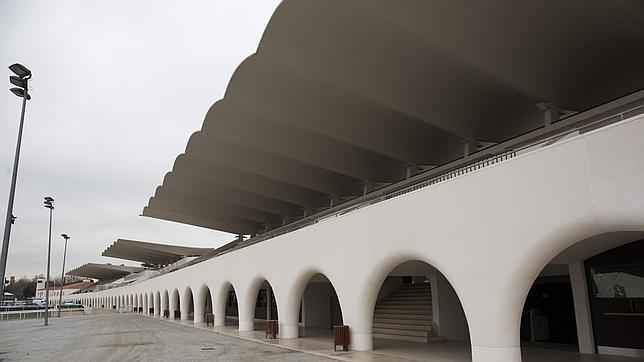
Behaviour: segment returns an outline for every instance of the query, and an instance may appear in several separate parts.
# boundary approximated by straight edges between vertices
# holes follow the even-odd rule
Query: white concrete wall
[[[617,231],[644,231],[644,117],[639,116],[517,157],[502,163],[322,222],[181,270],[125,287],[93,293],[98,296],[192,288],[205,284],[214,292],[216,316],[222,316],[217,306],[224,294],[219,291],[230,284],[234,285],[240,305],[240,330],[253,328],[249,309],[263,280],[270,282],[277,299],[281,338],[297,337],[298,312],[304,288],[313,274],[322,273],[331,281],[339,297],[345,323],[351,327],[351,348],[356,350],[372,349],[372,315],[377,296],[384,278],[398,265],[408,260],[419,260],[429,263],[445,276],[459,297],[468,320],[474,361],[520,361],[519,329],[522,307],[533,281],[550,260],[572,244],[595,235]]]

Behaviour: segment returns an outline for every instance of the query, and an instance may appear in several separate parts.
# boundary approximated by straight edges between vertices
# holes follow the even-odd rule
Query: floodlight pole
[[[46,200],[45,203],[45,207],[49,209],[49,231],[48,246],[47,267],[45,289],[45,309],[44,326],[48,326],[49,308],[49,292],[50,270],[51,241],[52,220],[53,208],[54,210],[53,204],[53,200],[50,201]]]
[[[60,291],[58,307],[58,317],[61,317],[62,309],[61,311],[62,305],[63,290],[64,282],[64,274],[65,266],[66,254],[67,242],[69,238],[66,234],[64,234],[60,235],[64,238],[65,242],[64,250],[64,254],[62,268],[61,280]]]
[[[27,88],[25,87],[24,91],[20,121],[15,155],[11,183],[4,232],[2,248],[2,252],[0,258],[0,301],[4,299],[4,289],[5,275],[7,260],[8,249],[10,237],[13,214],[13,208],[19,159],[20,153],[26,103],[28,96]],[[28,79],[24,79],[25,85],[28,85]]]

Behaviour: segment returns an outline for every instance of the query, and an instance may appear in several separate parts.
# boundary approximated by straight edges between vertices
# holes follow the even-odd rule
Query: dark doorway
[[[522,339],[526,341],[568,344],[578,344],[572,288],[569,276],[553,276],[551,277],[538,277],[529,292],[523,310],[521,328]]]

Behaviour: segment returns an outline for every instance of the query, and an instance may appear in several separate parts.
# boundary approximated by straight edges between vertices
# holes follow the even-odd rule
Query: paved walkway
[[[44,327],[41,320],[7,321],[0,323],[0,361],[119,361],[203,361],[207,360],[226,361],[329,361],[324,358],[264,344],[248,341],[203,330],[189,326],[131,314],[102,313],[86,316],[55,318],[50,318],[50,326]]]
[[[50,327],[42,327],[42,320],[11,321],[0,323],[0,361],[29,360],[72,361],[199,361],[204,360],[227,361],[327,361],[331,359],[356,362],[406,362],[413,361],[436,362],[459,362],[472,361],[469,343],[446,342],[424,344],[400,341],[374,340],[375,350],[366,352],[334,352],[329,330],[302,329],[303,338],[267,340],[263,331],[238,332],[236,326],[216,327],[196,326],[190,321],[171,321],[139,315],[99,311],[95,315],[78,317],[52,318]],[[522,348],[523,362],[635,362],[643,359],[600,355],[584,355],[574,352],[572,347],[533,344]],[[256,327],[263,327],[260,322]]]

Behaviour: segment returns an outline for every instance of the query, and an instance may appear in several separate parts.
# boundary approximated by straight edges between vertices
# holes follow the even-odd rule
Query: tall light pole
[[[49,232],[48,245],[47,268],[46,274],[45,293],[45,313],[44,326],[48,326],[49,306],[49,292],[50,270],[50,264],[51,242],[52,218],[54,206],[54,199],[51,197],[45,197],[44,200],[45,207],[49,209]]]
[[[64,277],[65,263],[66,255],[67,241],[71,238],[66,234],[61,234],[61,237],[63,237],[65,241],[64,252],[62,268],[61,280],[60,291],[58,307],[58,316],[61,317],[62,298],[63,296]]]
[[[31,97],[28,93],[28,81],[31,77],[31,71],[22,65],[17,63],[10,66],[9,69],[17,76],[10,76],[10,83],[19,87],[10,89],[13,93],[23,99],[15,156],[10,189],[2,247],[2,251],[0,257],[0,300],[4,299],[4,284],[9,242],[12,224],[14,219],[13,214],[13,208],[19,159],[24,121],[26,103]]]

